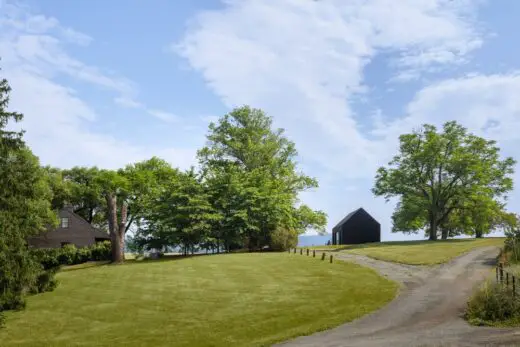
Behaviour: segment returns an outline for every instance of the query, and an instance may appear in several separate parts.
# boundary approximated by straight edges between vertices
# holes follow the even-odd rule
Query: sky
[[[299,169],[318,179],[320,187],[301,194],[302,201],[328,214],[328,231],[350,211],[363,207],[381,223],[383,240],[417,239],[424,235],[391,234],[391,216],[396,201],[387,202],[371,194],[376,168],[386,164],[397,152],[399,134],[410,132],[426,123],[441,126],[445,121],[456,120],[477,135],[496,140],[505,156],[518,156],[520,145],[520,46],[516,44],[520,13],[520,1],[512,0],[210,0],[143,1],[133,0],[70,0],[22,1],[0,0],[0,68],[12,87],[10,109],[24,113],[25,118],[19,126],[26,131],[25,139],[42,164],[65,168],[96,165],[105,168],[118,168],[130,163],[158,156],[183,169],[196,164],[196,151],[204,145],[208,124],[235,107],[245,105],[263,109],[297,146]],[[508,209],[520,213],[520,188],[510,194]]]

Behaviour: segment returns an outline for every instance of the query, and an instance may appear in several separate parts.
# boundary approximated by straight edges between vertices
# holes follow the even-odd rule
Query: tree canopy
[[[51,209],[52,193],[44,172],[37,159],[23,141],[23,132],[18,132],[7,129],[9,125],[22,120],[22,114],[8,111],[9,95],[11,90],[6,79],[0,79],[0,312],[6,309],[18,308],[24,306],[24,297],[36,281],[42,267],[30,256],[26,244],[26,238],[42,231],[56,223],[56,218]]]
[[[399,152],[387,166],[378,169],[373,194],[387,198],[398,197],[399,201],[392,218],[394,222],[393,232],[417,232],[424,229],[431,240],[436,240],[439,232],[444,225],[443,239],[447,237],[450,229],[470,230],[479,236],[492,225],[486,223],[499,215],[502,208],[500,202],[513,187],[513,182],[511,176],[514,172],[515,161],[511,158],[500,159],[500,150],[495,141],[487,140],[470,133],[462,126],[452,121],[444,124],[442,132],[438,132],[434,125],[424,125],[420,130],[400,136],[400,145]],[[461,220],[471,221],[471,228],[462,228]]]
[[[293,230],[297,233],[302,233],[309,227],[322,232],[326,222],[326,215],[320,211],[314,211],[299,203],[298,193],[318,186],[317,180],[297,171],[296,159],[297,153],[294,143],[286,138],[282,129],[272,129],[272,119],[260,110],[245,106],[234,109],[209,127],[208,144],[198,154],[204,181],[209,187],[212,203],[222,217],[216,225],[216,238],[224,240],[225,246],[229,248],[232,243],[247,244],[248,249],[258,249],[269,245],[272,233],[279,228]]]

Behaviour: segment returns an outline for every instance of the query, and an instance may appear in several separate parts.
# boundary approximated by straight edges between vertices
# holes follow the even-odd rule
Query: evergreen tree
[[[32,288],[42,270],[41,265],[30,256],[27,245],[27,237],[38,233],[56,222],[56,217],[51,208],[52,195],[46,176],[37,159],[23,142],[23,132],[7,130],[8,126],[22,120],[22,114],[8,111],[10,87],[6,79],[0,79],[0,310],[19,308],[24,306],[24,297]]]

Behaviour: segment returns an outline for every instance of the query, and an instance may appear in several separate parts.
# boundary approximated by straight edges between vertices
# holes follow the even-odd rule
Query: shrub
[[[78,249],[77,250],[76,255],[75,264],[79,264],[84,263],[90,260],[91,260],[92,254],[91,248],[83,247]]]
[[[41,266],[30,254],[25,248],[21,248],[13,250],[0,242],[0,311],[16,309],[22,309],[25,305],[24,297],[29,292],[31,287],[36,281],[38,275],[41,270]]]
[[[76,260],[77,256],[76,257],[78,251],[76,247],[73,245],[64,245],[60,250],[58,254],[58,260],[59,264],[64,265],[74,265]]]
[[[278,251],[284,251],[290,248],[296,247],[298,242],[298,233],[294,230],[279,227],[275,231],[271,233],[270,238],[270,242],[269,246],[271,250]]]
[[[44,270],[52,269],[57,268],[61,265],[58,257],[62,249],[31,249],[31,254],[33,255],[34,259],[38,261],[42,265]]]
[[[59,268],[52,268],[54,269],[43,270],[39,275],[36,282],[31,289],[31,293],[34,294],[53,291],[57,286],[58,282],[54,277]]]
[[[93,245],[90,247],[91,255],[91,260],[97,261],[110,260],[111,258],[111,245],[110,241],[102,241],[104,242],[97,243]]]
[[[504,323],[514,321],[520,322],[520,299],[519,295],[514,296],[511,288],[498,284],[485,283],[471,298],[467,306],[466,313],[466,317],[470,323],[477,325],[493,325],[497,323]]]

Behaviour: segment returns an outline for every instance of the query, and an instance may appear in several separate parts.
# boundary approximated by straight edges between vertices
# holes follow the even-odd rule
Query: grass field
[[[352,264],[339,262],[333,264],[316,258],[284,253],[253,253],[203,256],[177,260],[134,262],[119,266],[91,264],[85,268],[71,268],[58,274],[60,283],[56,291],[30,297],[25,311],[7,313],[6,329],[0,329],[1,347],[19,346],[260,346],[325,329],[350,321],[378,308],[391,300],[397,292],[397,285],[377,275],[374,271]]]
[[[414,265],[432,265],[446,262],[477,247],[492,246],[503,246],[505,238],[485,238],[481,239],[457,239],[441,241],[416,241],[388,242],[357,245],[353,245],[341,251],[351,253],[365,255],[376,259]]]

